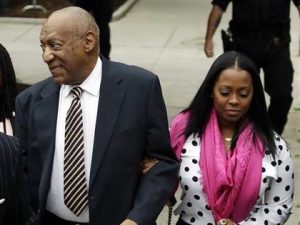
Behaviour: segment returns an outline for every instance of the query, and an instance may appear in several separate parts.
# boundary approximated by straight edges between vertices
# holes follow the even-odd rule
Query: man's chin
[[[62,77],[58,76],[56,76],[52,74],[53,79],[54,83],[59,84],[64,84],[64,79],[63,81]]]

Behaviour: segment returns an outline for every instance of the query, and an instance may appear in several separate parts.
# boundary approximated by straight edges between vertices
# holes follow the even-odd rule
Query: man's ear
[[[95,33],[90,30],[86,32],[83,40],[84,44],[84,49],[86,53],[87,51],[87,53],[91,51],[95,48],[96,44],[96,37]]]

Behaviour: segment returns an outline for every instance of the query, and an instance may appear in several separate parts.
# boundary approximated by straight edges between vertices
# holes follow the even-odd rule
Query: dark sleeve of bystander
[[[27,191],[28,191],[25,180],[24,171],[24,167],[22,159],[22,155],[18,149],[18,143],[13,137],[5,135],[1,133],[0,136],[0,202],[0,224],[11,225],[25,225],[27,220],[28,214],[28,196]]]

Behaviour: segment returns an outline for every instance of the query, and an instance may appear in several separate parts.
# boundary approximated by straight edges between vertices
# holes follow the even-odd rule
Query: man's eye
[[[45,51],[45,45],[41,44],[40,46],[43,52]]]
[[[55,50],[59,50],[61,47],[61,45],[57,43],[53,43],[52,46],[53,49]]]

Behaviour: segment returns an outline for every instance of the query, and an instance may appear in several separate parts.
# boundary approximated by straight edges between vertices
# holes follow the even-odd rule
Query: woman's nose
[[[238,104],[239,103],[239,99],[237,95],[236,94],[232,94],[230,97],[229,102],[231,104]]]

